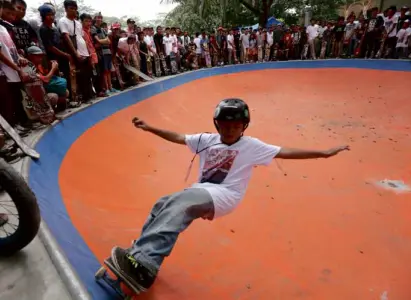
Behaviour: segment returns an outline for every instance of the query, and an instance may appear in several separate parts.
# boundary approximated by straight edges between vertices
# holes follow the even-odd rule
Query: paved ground
[[[15,256],[4,259],[0,259],[0,300],[5,300],[16,299],[23,300],[27,299],[34,300],[62,300],[71,299],[52,262],[43,244],[37,236],[31,244]],[[17,170],[21,171],[22,165],[22,161],[13,165]],[[0,200],[8,196],[1,193]]]

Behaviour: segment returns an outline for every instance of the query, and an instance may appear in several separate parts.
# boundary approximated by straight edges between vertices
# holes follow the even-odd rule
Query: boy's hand
[[[149,126],[142,120],[138,119],[140,118],[134,117],[132,121],[133,125],[137,128],[141,129],[145,131],[148,131],[149,130]]]
[[[18,60],[18,65],[22,67],[26,67],[28,64],[28,60],[22,57],[19,57]]]
[[[347,151],[351,150],[349,149],[351,148],[347,145],[343,146],[341,146],[329,149],[330,150],[325,151],[325,153],[327,157],[331,157],[334,156],[340,152],[348,150]]]

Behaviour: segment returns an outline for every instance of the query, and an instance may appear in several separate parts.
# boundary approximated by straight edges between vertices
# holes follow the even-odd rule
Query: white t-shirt
[[[345,29],[345,39],[348,39],[352,37],[354,33],[357,28],[357,25],[354,23],[347,23]]]
[[[384,19],[384,25],[386,33],[391,32],[388,36],[389,37],[394,37],[398,34],[397,33],[396,27],[398,22],[398,17],[394,16],[392,18],[386,17]],[[392,32],[391,30],[392,28]]]
[[[196,37],[193,42],[195,43],[196,47],[196,54],[200,54],[202,53],[201,48],[201,39],[200,37]]]
[[[229,49],[233,49],[233,46],[231,45],[234,45],[234,36],[232,34],[228,34],[230,35],[227,35],[227,48]]]
[[[165,46],[165,51],[166,56],[169,56],[173,49],[173,45],[174,39],[172,36],[164,36],[163,39],[163,43]]]
[[[89,56],[89,54],[86,43],[83,37],[83,30],[82,26],[80,22],[76,20],[71,20],[66,17],[62,17],[59,21],[58,24],[58,28],[62,34],[67,33],[71,36],[72,36],[76,35],[77,47],[77,52],[80,56],[87,57]],[[74,30],[74,24],[76,25]]]
[[[214,134],[205,133],[201,134],[186,135],[185,140],[190,150],[194,153],[199,152],[200,162],[199,178],[198,183],[193,184],[190,188],[204,188],[209,192],[213,200],[215,211],[215,218],[223,216],[233,211],[244,197],[252,172],[254,166],[261,165],[268,165],[280,151],[280,147],[267,144],[255,138],[249,137],[243,137],[236,143],[229,146],[221,143],[220,134]]]
[[[150,36],[148,35],[147,34],[144,38],[144,41],[147,45],[147,47],[153,49],[151,50],[155,50],[151,47],[153,47],[152,40]],[[153,56],[154,55],[149,49],[148,51],[150,56]]]
[[[267,32],[267,42],[269,46],[272,46],[273,44],[273,32]]]
[[[397,34],[397,42],[396,47],[399,48],[407,48],[408,46],[408,38],[409,34],[406,29],[400,29]],[[409,27],[408,29],[410,29]]]
[[[0,25],[0,50],[3,55],[16,64],[18,60],[18,54],[17,49],[15,45],[6,28]],[[2,62],[0,60],[0,74],[2,71],[7,78],[7,82],[21,82],[20,78],[17,72]]]
[[[312,40],[316,38],[318,35],[318,30],[316,26],[315,25],[313,26],[314,25],[309,25],[306,30],[306,32],[308,36],[308,40]]]
[[[178,52],[178,40],[176,35],[172,35],[173,43],[172,51],[176,53]]]
[[[118,48],[125,54],[126,54],[130,51],[130,47],[128,43],[128,37],[122,37],[124,38],[120,38],[118,44]]]
[[[242,41],[243,48],[249,48],[250,44],[249,43],[250,34],[243,34],[240,38]]]

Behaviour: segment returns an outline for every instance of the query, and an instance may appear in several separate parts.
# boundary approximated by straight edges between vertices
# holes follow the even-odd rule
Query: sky
[[[141,21],[145,21],[155,19],[159,13],[167,13],[173,9],[177,5],[173,4],[160,4],[161,0],[116,0],[112,1],[108,0],[85,0],[84,3],[90,6],[99,11],[104,15],[110,16],[121,17],[125,15],[132,16],[138,16]],[[29,0],[25,0],[28,6],[37,8],[43,3],[49,1]],[[55,0],[58,3],[63,2],[63,0]],[[52,0],[49,2],[55,2]]]

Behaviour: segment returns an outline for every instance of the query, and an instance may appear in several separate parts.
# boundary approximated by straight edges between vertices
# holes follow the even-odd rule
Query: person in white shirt
[[[190,224],[197,219],[213,220],[222,217],[231,213],[238,207],[245,195],[254,167],[261,165],[268,166],[275,159],[307,159],[328,158],[334,156],[342,151],[349,150],[349,146],[342,146],[323,151],[292,149],[268,144],[256,138],[243,135],[250,122],[250,111],[248,106],[243,100],[233,98],[221,101],[216,107],[213,120],[217,133],[181,134],[151,126],[139,118],[135,118],[131,121],[136,128],[149,132],[173,143],[187,146],[195,155],[192,162],[198,154],[200,163],[198,182],[180,192],[175,193],[161,198],[155,203],[143,228],[139,239],[135,240],[129,249],[114,247],[111,253],[111,257],[117,270],[135,286],[146,290],[150,288],[154,282],[165,257],[170,255],[179,235],[188,228]]]
[[[384,46],[385,51],[383,51],[382,56],[386,58],[393,58],[394,56],[394,51],[396,46],[397,40],[397,30],[398,16],[394,15],[396,14],[396,7],[394,6],[395,7],[390,7],[387,12],[387,17],[384,17],[384,30],[385,42],[383,48]]]
[[[250,38],[250,34],[248,29],[245,29],[244,33],[240,36],[240,39],[243,51],[242,54],[242,62],[244,63],[248,63],[249,51],[250,44],[249,43]]]
[[[274,40],[274,31],[273,27],[270,27],[267,33],[266,38],[266,52],[269,51],[269,53],[268,58],[266,54],[265,56],[265,61],[270,61],[272,58],[272,52]]]
[[[311,21],[311,25],[308,26],[306,30],[307,35],[308,39],[309,49],[310,49],[311,57],[312,59],[316,59],[315,46],[315,40],[318,36],[318,25],[316,25],[316,20],[312,19]]]
[[[228,59],[228,63],[230,66],[233,62],[233,58],[235,62],[235,56],[236,50],[234,40],[233,30],[230,30],[228,35],[227,36],[227,41]]]
[[[409,37],[411,33],[411,28],[409,28],[410,22],[409,24],[409,20],[407,20],[403,22],[403,27],[398,31],[397,35],[396,54],[397,58],[407,58],[408,56],[409,38]]]
[[[83,37],[83,31],[82,24],[76,20],[77,14],[77,3],[73,0],[64,0],[64,7],[66,12],[66,16],[60,19],[57,26],[62,35],[63,41],[69,51],[76,66],[78,76],[77,77],[78,89],[82,97],[81,102],[88,102],[92,97],[92,84],[91,80],[92,74],[92,65],[90,61],[91,58],[85,41]],[[71,99],[75,103],[79,103],[81,99]],[[75,89],[72,85],[72,90]]]
[[[354,55],[355,47],[356,43],[355,34],[357,28],[357,24],[353,22],[355,21],[355,15],[351,15],[348,17],[348,21],[345,27],[344,32],[345,30],[344,37],[344,46],[346,49],[346,55],[349,57]]]
[[[199,32],[197,32],[193,41],[196,46],[196,50],[197,60],[200,68],[203,64],[202,54],[201,41],[201,36]]]
[[[171,66],[170,55],[173,51],[173,47],[174,39],[170,34],[170,28],[166,28],[166,33],[163,38],[164,51],[167,63],[170,70],[171,70]]]

